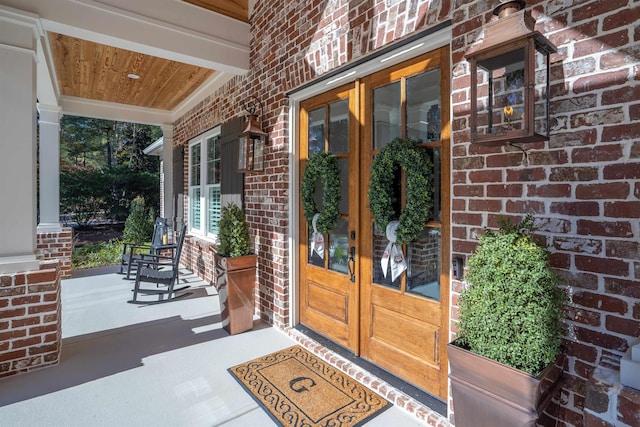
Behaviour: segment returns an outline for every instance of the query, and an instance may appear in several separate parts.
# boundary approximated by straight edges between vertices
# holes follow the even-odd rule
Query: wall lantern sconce
[[[262,171],[264,168],[265,146],[267,143],[268,134],[262,130],[260,122],[256,114],[257,106],[260,106],[261,117],[263,113],[263,105],[256,97],[252,97],[255,101],[251,99],[247,102],[243,101],[242,106],[248,114],[246,117],[246,127],[239,135],[239,147],[238,168],[239,172],[245,172]]]
[[[557,51],[556,47],[539,32],[534,30],[535,20],[524,10],[525,0],[502,1],[492,12],[500,18],[485,25],[483,41],[464,55],[470,63],[471,81],[471,114],[470,118],[471,142],[492,146],[549,140],[549,78],[550,70],[549,55]]]

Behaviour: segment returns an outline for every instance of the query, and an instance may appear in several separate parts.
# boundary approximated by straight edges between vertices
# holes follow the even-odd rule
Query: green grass
[[[106,266],[117,265],[121,262],[123,244],[121,240],[117,239],[98,243],[86,245],[78,248],[74,248],[72,255],[72,269],[79,269]]]

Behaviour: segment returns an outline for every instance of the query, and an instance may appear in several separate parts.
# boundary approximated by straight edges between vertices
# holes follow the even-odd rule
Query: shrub
[[[520,224],[515,225],[502,221],[499,232],[487,231],[480,237],[478,246],[468,262],[468,272],[465,277],[470,286],[461,293],[459,300],[460,316],[458,343],[469,348],[473,352],[536,376],[547,365],[556,359],[561,350],[562,322],[562,309],[567,295],[558,287],[559,278],[550,268],[546,249],[536,244],[531,234],[533,230],[533,220],[528,215]]]
[[[125,241],[138,244],[150,241],[153,233],[155,219],[155,215],[152,209],[147,209],[146,206],[145,200],[142,196],[138,196],[132,201],[130,213],[125,222],[123,237]]]
[[[221,217],[219,227],[219,243],[217,251],[218,255],[226,257],[237,257],[247,255],[251,253],[251,244],[248,225],[245,219],[244,212],[235,204],[231,203],[221,209]]]
[[[115,265],[120,263],[122,255],[122,242],[119,240],[109,240],[111,241],[92,244],[77,248],[74,248],[72,255],[72,268],[88,268]]]

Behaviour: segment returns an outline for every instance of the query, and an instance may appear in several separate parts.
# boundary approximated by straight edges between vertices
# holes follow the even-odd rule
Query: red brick
[[[601,15],[605,15],[611,12],[627,7],[628,5],[626,0],[609,0],[605,2],[596,1],[581,3],[583,4],[578,3],[579,7],[575,7],[572,11],[573,22],[578,22],[586,19],[590,19],[595,16]]]
[[[464,158],[457,158],[453,160],[453,169],[456,170],[481,169],[484,168],[484,157],[466,157]]]
[[[11,301],[13,306],[17,306],[24,305],[39,303],[41,299],[40,295],[33,295],[29,296],[14,298]]]
[[[59,347],[58,343],[53,343],[55,344],[48,344],[29,348],[29,354],[31,355],[35,355],[47,353],[56,352],[58,351]]]
[[[636,281],[629,280],[625,280],[620,278],[605,278],[605,290],[607,294],[614,294],[637,299],[640,299],[640,284]]]
[[[578,220],[578,234],[583,235],[588,235],[625,238],[632,237],[633,233],[630,222],[619,222],[621,221],[608,222],[584,220]]]
[[[489,212],[500,211],[502,208],[502,200],[472,199],[468,201],[469,206],[468,211],[474,211]]]
[[[602,105],[620,104],[633,103],[640,99],[640,85],[636,85],[632,86],[627,84],[625,87],[608,90],[604,91],[602,95]]]
[[[588,310],[578,307],[569,307],[565,310],[566,318],[572,321],[585,325],[592,326],[596,326],[596,327],[601,325],[601,315],[599,312]]]
[[[606,241],[606,252],[607,256],[612,257],[622,258],[629,259],[640,260],[640,243],[637,241],[629,241],[611,240]],[[640,293],[637,297],[640,298]]]
[[[586,92],[590,92],[607,88],[613,86],[618,86],[626,83],[628,76],[628,70],[621,70],[619,71],[603,72],[603,73],[582,77],[574,81],[573,88],[574,93],[579,94]],[[627,37],[626,31],[620,33],[623,37]],[[588,46],[593,46],[590,41]],[[591,53],[584,53],[590,56]],[[597,118],[592,119],[597,122]]]
[[[583,237],[563,237],[557,236],[553,238],[553,245],[555,249],[562,251],[566,251],[579,253],[598,254],[602,253],[603,244],[601,240],[591,239],[587,239]]]
[[[599,290],[599,278],[597,275],[583,272],[574,273],[566,271],[558,271],[559,275],[563,278],[563,282],[568,286],[575,288],[579,288],[593,290]]]
[[[585,427],[616,427],[616,425],[608,422],[609,421],[604,420],[596,415],[592,414],[588,412],[584,412],[584,420],[579,423],[573,425],[581,425]]]
[[[572,153],[572,161],[574,164],[581,163],[604,162],[615,162],[623,158],[623,154],[621,145],[618,144],[614,145],[599,146],[596,148],[591,147],[589,148],[576,148]]]
[[[557,182],[562,181],[592,181],[598,179],[598,169],[594,167],[557,167],[553,168],[548,180]]]
[[[551,151],[539,151],[529,152],[527,157],[530,165],[555,165],[564,164],[568,163],[568,156],[566,150],[555,150]]]
[[[20,329],[16,330],[11,330],[3,332],[0,333],[0,341],[4,341],[13,340],[13,339],[25,337],[27,333],[27,331],[23,329]]]
[[[585,129],[569,132],[554,132],[550,137],[549,148],[564,148],[570,146],[583,146],[592,145],[596,143],[598,139],[598,135],[596,129]]]
[[[506,212],[510,213],[537,214],[543,214],[545,211],[545,207],[544,202],[525,200],[507,200],[506,205]]]
[[[57,275],[57,270],[43,270],[43,271],[27,273],[27,283],[31,284],[35,284],[47,282],[55,282]]]
[[[605,166],[603,171],[603,175],[604,179],[609,180],[636,179],[640,179],[640,163],[626,163],[622,164],[618,163],[619,164]]]
[[[618,124],[620,125],[607,126],[603,127],[601,142],[607,142],[628,140],[632,140],[640,138],[640,127],[636,124]]]
[[[17,308],[19,309],[5,310],[0,311],[0,319],[4,319],[8,318],[24,316],[26,312],[25,308]]]
[[[518,167],[522,165],[523,157],[523,153],[517,152],[519,153],[510,153],[491,155],[487,156],[486,164],[488,168],[497,168],[514,167]]]
[[[567,350],[567,356],[572,357],[576,357],[579,359],[589,363],[596,363],[598,355],[598,351],[594,347],[585,345],[574,341],[565,340],[563,344]]]
[[[19,319],[16,319],[12,320],[12,327],[15,328],[20,328],[26,326],[34,325],[40,323],[40,317],[36,316],[37,317],[31,317]]]
[[[586,216],[599,216],[600,214],[599,204],[596,202],[551,202],[550,207],[550,212],[564,215],[585,217]]]
[[[630,185],[626,182],[608,182],[610,183],[590,184],[581,184],[576,187],[576,199],[581,200],[606,199],[610,200],[613,199],[626,199],[630,193]]]
[[[57,311],[59,305],[55,304],[46,304],[44,305],[32,306],[28,307],[28,311],[30,315],[33,314],[43,313],[48,312],[53,312]]]
[[[527,196],[530,197],[557,198],[566,198],[571,196],[571,186],[568,184],[533,184],[527,186]]]
[[[544,168],[522,168],[524,169],[507,170],[507,182],[511,182],[526,181],[530,182],[533,181],[542,181],[546,179],[546,173]]]
[[[38,337],[31,337],[24,339],[18,340],[14,340],[12,343],[12,348],[15,349],[29,347],[36,345],[41,343],[42,340],[40,336],[36,336]]]
[[[626,30],[615,32],[592,39],[576,42],[573,47],[573,55],[574,59],[582,56],[593,55],[598,53],[605,49],[612,49],[618,47],[627,45],[629,42],[629,32]]]
[[[25,287],[24,286],[20,286],[18,287],[4,288],[0,288],[0,298],[16,296],[20,295],[24,295],[25,291]]]
[[[640,218],[640,201],[626,202],[619,201],[617,202],[609,202],[605,203],[604,210],[604,216],[611,218]]]
[[[583,271],[587,271],[615,276],[619,276],[626,277],[629,273],[629,264],[628,262],[616,259],[592,257],[580,255],[575,255],[575,264],[577,268]]]
[[[623,10],[619,12],[605,17],[603,21],[603,31],[607,31],[632,24],[633,24],[640,20],[640,7],[629,9],[627,5],[625,5]],[[620,0],[616,0],[615,3],[622,1]],[[616,47],[615,45],[610,47]]]
[[[640,332],[640,321],[636,320],[620,318],[615,316],[608,315],[606,318],[606,326],[607,330],[613,332],[633,337],[639,336]]]
[[[0,353],[0,362],[4,362],[17,359],[24,358],[26,355],[26,350],[24,349],[21,349],[13,351],[4,353]]]
[[[500,182],[503,180],[502,175],[502,170],[483,170],[479,171],[473,171],[469,172],[469,182],[473,183],[477,183]]]
[[[593,345],[604,348],[619,351],[625,351],[629,348],[626,339],[601,332],[596,331],[579,326],[575,326],[574,330],[576,334],[576,339],[585,343],[593,344]]]
[[[57,332],[58,328],[57,324],[50,324],[48,325],[40,326],[29,328],[29,334],[32,335],[38,335],[50,332]]]
[[[629,387],[624,387],[618,396],[618,406],[617,404],[618,420],[622,423],[631,426],[635,426],[640,425],[640,391]]]
[[[495,185],[487,185],[487,197],[503,197],[518,198],[522,197],[523,193],[523,188],[522,184],[499,184]]]
[[[481,185],[453,185],[453,192],[454,196],[459,197],[484,197],[484,187]]]

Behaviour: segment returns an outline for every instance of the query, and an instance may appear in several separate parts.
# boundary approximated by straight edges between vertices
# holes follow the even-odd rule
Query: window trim
[[[209,214],[208,209],[209,189],[213,184],[208,184],[207,181],[209,162],[207,156],[207,144],[209,140],[216,137],[221,138],[221,124],[210,129],[189,140],[188,171],[187,185],[188,197],[187,215],[190,235],[191,234],[217,243],[218,238],[217,234],[209,233]],[[193,147],[199,144],[200,154],[200,176],[199,185],[192,186],[192,153]],[[194,228],[192,221],[193,208],[192,195],[192,190],[196,188],[200,188],[200,228]],[[222,175],[220,179],[222,182]]]

